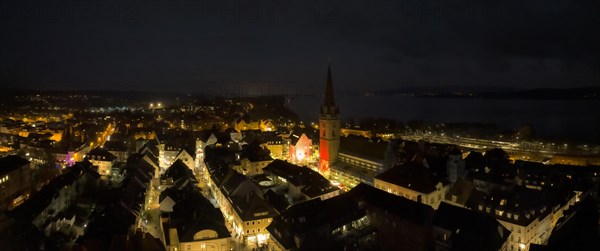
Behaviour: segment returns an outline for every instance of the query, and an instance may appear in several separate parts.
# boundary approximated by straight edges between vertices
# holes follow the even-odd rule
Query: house
[[[273,217],[277,215],[277,212],[263,197],[262,191],[256,183],[234,170],[224,161],[214,157],[213,153],[207,152],[207,158],[205,161],[209,176],[207,185],[220,208],[222,213],[226,220],[226,224],[232,228],[234,235],[233,237],[248,245],[258,246],[266,243],[269,237],[268,233],[265,229],[270,223]]]
[[[170,213],[163,220],[163,224],[165,243],[168,251],[185,250],[210,250],[221,251],[230,250],[232,247],[231,235],[225,226],[225,221],[220,211],[216,208],[205,198],[200,193],[190,182],[184,182],[168,189],[161,193],[161,211]],[[163,206],[170,206],[169,210],[163,211]]]
[[[250,144],[244,145],[240,158],[239,164],[234,167],[235,170],[242,174],[247,176],[251,176],[258,175],[263,173],[263,168],[265,167],[273,161],[267,149],[263,149],[257,142],[253,142]]]
[[[298,166],[288,162],[280,160],[275,160],[263,169],[264,172],[267,177],[274,182],[282,186],[282,190],[287,190],[286,198],[293,204],[302,201],[317,198],[324,200],[334,197],[340,194],[340,189],[332,184],[317,172],[309,168]]]
[[[382,190],[395,195],[404,197],[411,200],[431,206],[436,209],[440,203],[445,197],[447,192],[451,187],[449,182],[434,175],[432,173],[428,168],[411,164],[404,164],[395,166],[374,178],[375,187]]]
[[[304,163],[310,159],[312,155],[313,149],[313,145],[312,140],[307,134],[307,133],[302,130],[294,130],[288,138],[289,146],[289,153],[288,160],[293,163]]]
[[[461,182],[463,187],[460,189],[452,189],[453,204],[465,202],[462,206],[468,209],[494,217],[500,224],[511,232],[507,240],[503,250],[529,250],[530,244],[542,244],[548,241],[551,232],[555,225],[554,219],[561,218],[565,209],[575,204],[575,193],[566,189],[553,189],[543,190],[531,189],[521,186],[516,186],[511,191],[506,191],[501,189],[487,190],[480,190],[474,185],[470,185],[472,191],[466,192],[468,188],[468,183]],[[468,198],[462,198],[462,196],[468,196]]]
[[[162,183],[168,186],[172,185],[180,180],[187,180],[192,183],[197,184],[195,176],[192,170],[181,160],[176,160],[169,168],[165,170],[164,174],[162,176],[163,181]]]
[[[113,166],[117,161],[117,157],[108,151],[108,150],[101,147],[97,147],[87,153],[86,159],[90,161],[93,165],[98,167],[98,173],[103,176],[111,175],[111,170]]]
[[[289,157],[284,155],[284,148],[288,147],[287,146],[286,141],[281,137],[283,136],[279,135],[275,132],[265,132],[260,135],[260,137],[261,143],[265,145],[265,146],[269,151],[272,157],[272,158],[279,159],[288,159],[286,158]],[[287,152],[289,153],[289,149]]]
[[[30,198],[10,212],[10,215],[19,221],[32,222],[33,225],[40,230],[49,224],[52,219],[55,219],[58,214],[73,204],[76,198],[82,191],[86,182],[90,182],[95,183],[99,176],[89,162],[79,162],[73,166],[69,167],[60,175],[52,180],[39,191],[33,194]]]
[[[252,116],[248,113],[247,113],[241,117],[234,122],[234,129],[239,132],[247,130],[260,130],[264,132],[275,131],[276,129],[275,125],[274,125],[272,120],[268,119],[257,119]]]

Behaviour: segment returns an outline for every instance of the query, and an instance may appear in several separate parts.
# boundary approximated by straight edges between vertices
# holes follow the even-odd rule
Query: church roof
[[[331,68],[332,67],[328,66],[328,72],[327,79],[325,96],[324,103],[325,106],[335,106],[334,94],[333,89],[332,79],[331,72]]]

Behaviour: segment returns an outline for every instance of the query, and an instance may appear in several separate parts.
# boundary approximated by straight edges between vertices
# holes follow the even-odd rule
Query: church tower
[[[331,72],[330,65],[328,69],[325,95],[323,104],[320,109],[319,123],[320,135],[320,143],[319,148],[320,154],[319,167],[319,171],[323,174],[327,176],[329,175],[330,167],[334,166],[338,159],[338,155],[340,144],[340,122],[339,107],[335,104]]]

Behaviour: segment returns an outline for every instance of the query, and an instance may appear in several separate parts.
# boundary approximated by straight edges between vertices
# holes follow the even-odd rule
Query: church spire
[[[332,79],[331,72],[331,68],[329,64],[328,66],[328,70],[327,79],[325,96],[324,101],[324,106],[335,106],[334,96]]]

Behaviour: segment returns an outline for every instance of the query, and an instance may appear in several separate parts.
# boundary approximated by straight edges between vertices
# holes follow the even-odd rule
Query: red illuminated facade
[[[329,169],[337,162],[340,143],[340,124],[339,107],[335,104],[332,80],[330,67],[329,66],[328,71],[325,96],[324,101],[320,109],[319,124],[320,132],[320,142],[319,149],[320,153],[319,158],[319,171],[325,175],[329,174]]]

